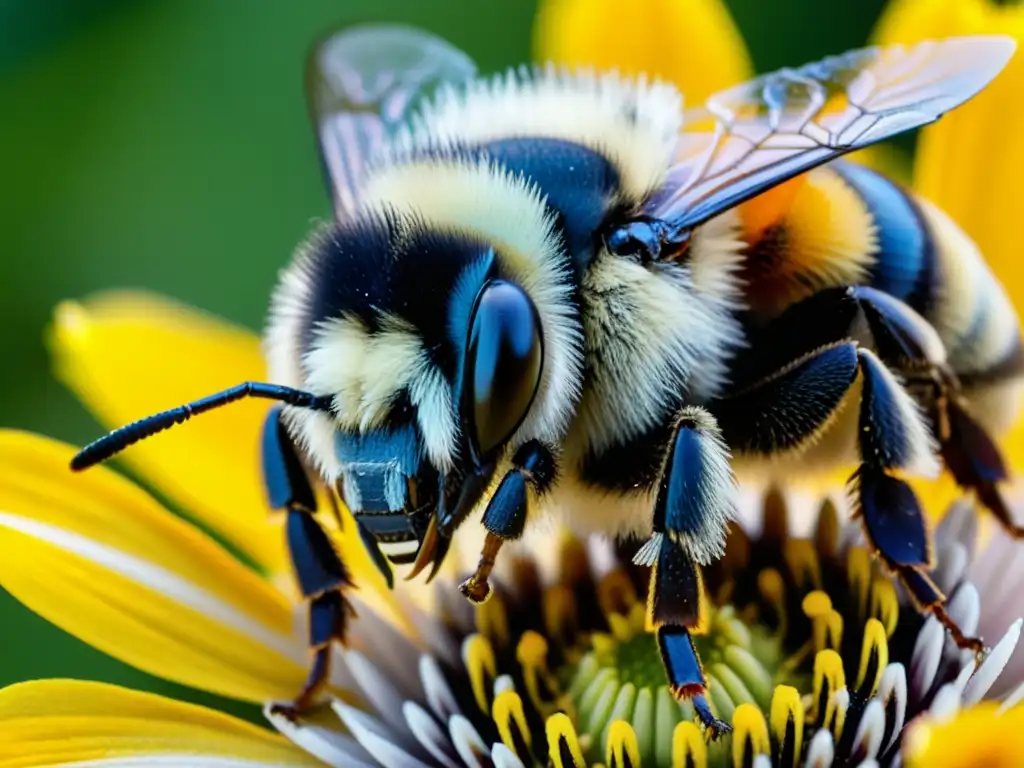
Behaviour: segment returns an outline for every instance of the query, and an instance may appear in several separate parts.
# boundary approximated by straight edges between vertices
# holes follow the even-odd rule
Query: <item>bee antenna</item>
[[[169,410],[138,420],[111,432],[86,446],[73,457],[70,464],[72,471],[80,471],[102,462],[134,444],[157,433],[188,420],[194,416],[248,397],[262,398],[279,401],[291,406],[315,410],[326,411],[331,408],[332,396],[319,396],[289,387],[257,382],[245,382],[231,388]]]

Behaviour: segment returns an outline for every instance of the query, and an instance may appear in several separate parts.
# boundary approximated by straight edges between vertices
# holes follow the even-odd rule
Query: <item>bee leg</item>
[[[536,441],[531,441],[518,448],[512,460],[513,468],[505,475],[485,511],[482,522],[487,531],[479,562],[474,573],[460,585],[460,590],[472,603],[481,604],[490,596],[491,591],[488,579],[496,561],[497,554],[504,542],[520,538],[525,528],[530,491],[537,495],[542,494],[551,486],[555,475],[555,462],[552,452],[544,445]]]
[[[933,409],[933,421],[939,438],[942,457],[946,466],[960,487],[974,492],[981,504],[992,513],[1008,534],[1014,538],[1024,538],[1024,527],[1016,523],[997,485],[1010,478],[999,448],[994,440],[969,412],[966,402],[958,391],[959,385],[946,378],[942,383]]]
[[[706,699],[707,683],[691,635],[706,632],[706,607],[700,567],[720,557],[724,552],[727,529],[735,505],[735,482],[729,464],[729,455],[714,418],[703,409],[688,407],[681,412],[664,469],[655,506],[652,538],[635,554],[634,563],[652,566],[648,605],[648,624],[655,628],[659,652],[675,698],[690,698],[701,720],[714,738],[731,730],[728,724],[714,717]]]
[[[927,575],[932,557],[928,528],[918,499],[908,484],[891,473],[896,470],[911,470],[921,467],[930,453],[927,432],[909,395],[874,354],[862,349],[858,353],[863,384],[858,432],[862,464],[850,479],[855,502],[868,539],[887,567],[899,577],[919,608],[932,614],[947,628],[958,647],[979,651],[984,646],[979,638],[966,636],[948,615],[944,606],[945,597]]]
[[[274,407],[265,422],[262,445],[262,465],[265,484],[271,506],[287,511],[286,534],[292,563],[304,597],[309,600],[309,645],[314,654],[309,675],[295,699],[291,703],[275,705],[274,710],[293,719],[312,706],[330,673],[331,644],[334,639],[344,641],[347,618],[352,611],[341,591],[351,585],[350,577],[326,533],[314,516],[317,504],[314,491],[296,450],[280,418],[281,407]]]

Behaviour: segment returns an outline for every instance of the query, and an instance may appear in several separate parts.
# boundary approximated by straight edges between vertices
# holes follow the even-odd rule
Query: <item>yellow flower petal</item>
[[[1021,734],[1024,729],[1024,708],[1016,707],[1003,714],[997,714],[998,702],[985,702],[958,714],[949,722],[938,724],[925,717],[910,725],[904,744],[904,764],[911,768],[939,766],[946,768],[1012,768],[1024,764],[1024,745],[1021,740]]]
[[[57,375],[109,429],[251,379],[263,380],[266,375],[257,334],[162,298],[145,294],[111,293],[80,303],[68,302],[58,306],[50,337]],[[265,401],[243,401],[215,411],[136,445],[123,454],[125,461],[154,487],[270,572],[284,569],[285,561],[283,534],[268,522],[269,510],[263,491],[259,462],[259,438],[262,420],[270,405]]]
[[[95,765],[144,766],[151,758],[155,764],[168,765],[177,758],[178,764],[198,768],[231,765],[223,760],[231,757],[252,766],[313,766],[322,765],[276,734],[216,711],[110,685],[74,680],[43,680],[13,685],[0,691],[0,768],[48,767],[95,760]]]
[[[1017,225],[1020,180],[1024,175],[1024,106],[1019,98],[1024,86],[1024,57],[1019,50],[1007,67],[984,92],[921,132],[914,167],[914,189],[943,209],[978,243],[984,256],[1012,300],[1019,316],[1024,308],[1024,267],[1019,256],[1024,249],[1024,231]],[[998,5],[988,0],[904,0],[892,4],[880,23],[875,35],[880,42],[913,42],[931,37],[974,34],[1005,34],[1024,41],[1024,6],[1017,4]],[[1009,465],[1018,470],[1024,466],[1024,424],[1019,421],[1013,433],[1003,442]]]
[[[643,73],[672,81],[683,91],[688,106],[699,106],[709,94],[749,79],[753,69],[741,35],[722,0],[636,0],[628,9],[618,0],[542,0],[534,27],[534,47],[536,59],[576,66],[592,66],[600,70],[616,69],[628,75]]]
[[[880,44],[909,43],[930,39],[938,39],[965,33],[964,26],[968,19],[980,17],[987,12],[988,0],[893,0],[886,5],[872,36],[873,40]]]
[[[977,97],[922,131],[915,164],[915,189],[942,208],[976,240],[989,263],[1008,290],[1019,312],[1024,305],[1024,272],[1019,255],[1024,247],[1024,231],[1017,224],[1020,181],[1024,172],[1024,106],[1019,98],[1024,86],[1024,56],[1018,51],[1004,72]],[[937,36],[977,34],[1005,34],[1024,41],[1024,6],[1013,4],[998,6],[989,0],[906,0],[893,6],[881,22],[876,36],[882,42],[911,42]]]
[[[58,307],[50,338],[58,375],[95,414],[110,429],[248,380],[263,380],[265,375],[259,340],[255,333],[152,294],[118,292],[100,295],[83,303],[67,302]],[[280,513],[271,512],[265,498],[259,460],[260,431],[269,406],[266,401],[252,400],[236,402],[137,444],[122,454],[129,465],[154,487],[247,556],[282,584],[291,580]],[[362,546],[349,512],[342,510],[348,524],[334,540],[357,584],[382,602],[382,612],[393,620],[401,614],[383,579]],[[320,519],[330,528],[331,514],[323,514]]]
[[[102,467],[80,475],[62,471],[73,452],[71,447],[28,434],[6,431],[0,437],[0,585],[40,615],[102,651],[157,676],[235,698],[257,702],[294,697],[304,680],[307,656],[302,639],[295,635],[290,607],[284,597],[195,528],[170,514],[129,482]]]

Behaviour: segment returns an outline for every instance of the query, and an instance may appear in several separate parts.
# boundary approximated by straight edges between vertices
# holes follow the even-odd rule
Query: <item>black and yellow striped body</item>
[[[945,349],[948,366],[958,377],[980,423],[997,434],[1009,428],[1017,408],[1018,386],[1024,373],[1024,363],[1019,326],[1013,306],[974,243],[945,213],[880,173],[849,161],[839,161],[815,170],[791,182],[773,199],[755,200],[742,210],[749,246],[743,274],[752,325],[758,325],[822,288],[849,285],[869,286],[905,302],[935,329]]]

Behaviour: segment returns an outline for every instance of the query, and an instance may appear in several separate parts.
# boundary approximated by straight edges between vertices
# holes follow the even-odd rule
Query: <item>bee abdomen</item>
[[[933,237],[922,210],[914,197],[890,179],[865,167],[849,162],[838,162],[833,165],[834,170],[862,201],[875,229],[876,246],[865,284],[902,300],[926,317],[934,303],[939,286]]]
[[[912,194],[884,175],[850,162],[836,162],[831,167],[862,201],[874,227],[876,244],[863,283],[906,302],[934,326],[946,350],[948,362],[955,372],[966,378],[981,376],[1001,378],[1011,375],[1020,347],[1016,315],[1002,287],[993,275],[976,245],[946,214],[927,201]]]

